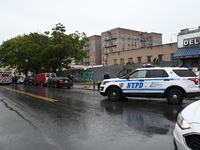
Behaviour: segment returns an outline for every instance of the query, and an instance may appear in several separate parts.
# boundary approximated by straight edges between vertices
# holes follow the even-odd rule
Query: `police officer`
[[[107,71],[104,76],[104,79],[110,79],[110,77]]]

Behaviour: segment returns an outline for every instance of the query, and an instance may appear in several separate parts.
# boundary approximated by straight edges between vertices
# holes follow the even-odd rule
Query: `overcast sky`
[[[189,28],[190,29],[196,29],[200,24],[200,0],[97,0],[27,0],[0,0],[0,39],[0,45],[4,41],[19,35],[28,34],[31,32],[38,32],[43,33],[46,31],[50,31],[58,23],[62,23],[66,28],[66,34],[74,33],[77,29],[80,32],[85,32],[87,36],[100,35],[101,33],[118,27],[139,31],[153,32],[162,33],[163,40],[163,44],[174,42],[177,42],[177,35],[181,29]]]

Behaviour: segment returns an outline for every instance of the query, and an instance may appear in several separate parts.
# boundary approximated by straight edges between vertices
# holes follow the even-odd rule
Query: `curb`
[[[74,83],[73,88],[81,89],[90,90],[96,90],[96,91],[100,90],[98,89],[96,85],[95,88],[96,89],[94,89],[93,84],[89,84],[83,83],[82,84],[78,83],[80,84],[75,84]]]
[[[99,90],[98,87],[97,83],[100,83],[98,82],[74,82],[74,86],[72,87],[80,89],[94,90],[98,90],[97,91]]]

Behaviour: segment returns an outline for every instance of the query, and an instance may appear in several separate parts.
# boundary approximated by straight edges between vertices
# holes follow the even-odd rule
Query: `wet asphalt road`
[[[185,100],[182,105],[169,105],[165,100],[161,99],[130,98],[127,100],[115,102],[111,102],[107,98],[100,95],[98,91],[78,89],[74,88],[70,89],[64,88],[59,89],[36,86],[20,85],[15,86],[7,85],[4,85],[0,87],[0,144],[1,150],[87,150],[169,150],[173,150],[173,131],[175,124],[177,115],[180,110],[193,101],[194,100]],[[51,98],[50,101],[44,97],[46,97]],[[37,97],[38,94],[42,97]]]

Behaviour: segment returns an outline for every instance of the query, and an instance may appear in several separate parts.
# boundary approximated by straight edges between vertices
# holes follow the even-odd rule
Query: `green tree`
[[[16,68],[19,73],[23,72],[26,76],[28,74],[28,70],[29,71],[37,73],[41,70],[42,66],[42,59],[41,54],[43,50],[47,47],[48,41],[48,37],[44,35],[36,33],[31,33],[28,35],[24,35],[13,38],[4,42],[3,43],[0,47],[0,59],[1,65],[5,66],[9,66],[8,65],[12,68]]]
[[[43,62],[43,67],[46,69],[50,69],[54,72],[56,72],[57,69],[65,68],[69,68],[69,64],[73,61],[79,62],[87,53],[84,50],[83,52],[83,47],[86,42],[88,39],[85,33],[79,33],[77,30],[75,33],[69,34],[70,35],[65,34],[65,26],[59,23],[52,29],[52,33],[50,35],[50,32],[45,32],[49,37],[50,41],[46,49],[42,52]]]
[[[69,35],[65,34],[65,26],[59,23],[52,30],[52,34],[48,31],[43,34],[35,33],[31,33],[27,35],[26,34],[15,37],[4,42],[0,47],[0,62],[2,66],[9,66],[17,69],[19,73],[22,72],[27,75],[29,71],[33,72],[37,74],[43,70],[47,70],[51,71],[56,72],[57,69],[65,68],[69,68],[69,64],[73,61],[80,61],[87,54],[83,49],[84,45],[88,39],[84,33],[80,33],[77,31]]]

